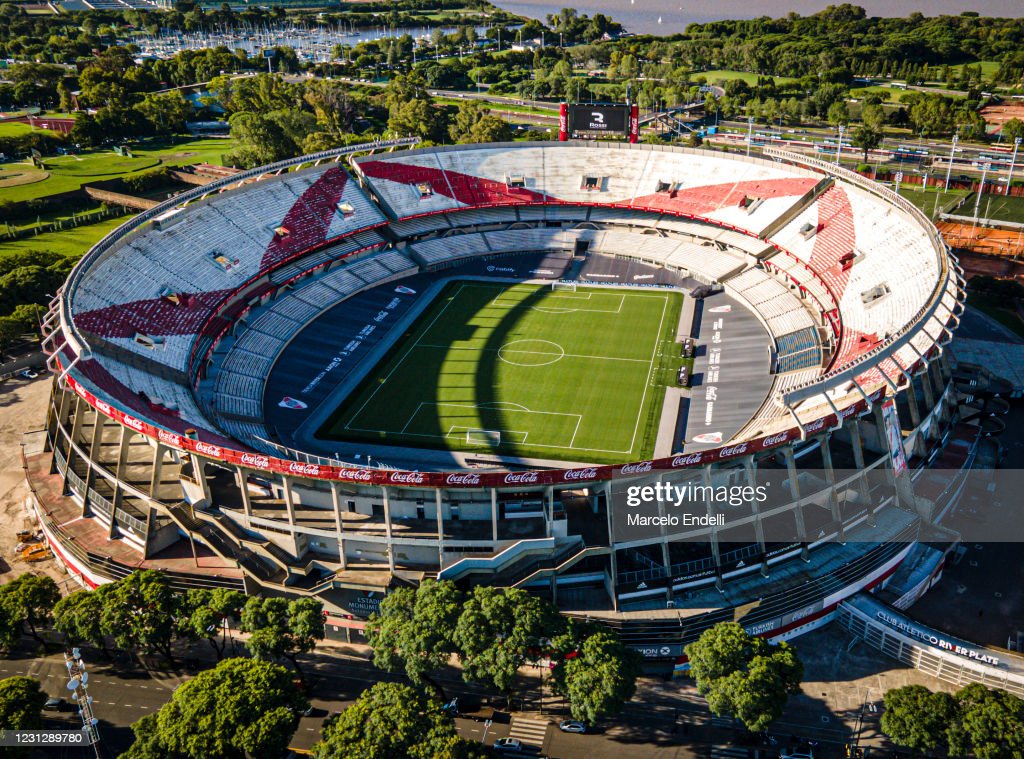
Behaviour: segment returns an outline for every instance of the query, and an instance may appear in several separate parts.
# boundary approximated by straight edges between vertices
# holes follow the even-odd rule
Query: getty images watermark
[[[770,482],[755,486],[747,485],[711,485],[688,482],[680,483],[660,482],[652,485],[631,485],[626,488],[626,506],[633,509],[647,505],[662,505],[666,508],[656,513],[643,513],[634,509],[626,514],[626,525],[632,527],[698,527],[725,526],[725,512],[709,513],[708,505],[738,507],[748,504],[766,502],[769,497]]]

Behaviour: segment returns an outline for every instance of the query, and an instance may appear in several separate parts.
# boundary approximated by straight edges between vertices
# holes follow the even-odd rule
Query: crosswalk
[[[508,736],[518,740],[523,744],[524,752],[506,752],[503,756],[535,756],[543,747],[547,732],[550,723],[542,720],[514,716],[511,721]]]

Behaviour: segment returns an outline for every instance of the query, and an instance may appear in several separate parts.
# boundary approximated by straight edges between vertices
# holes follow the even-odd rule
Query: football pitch
[[[579,287],[576,291],[553,290],[551,285],[503,284],[459,280],[448,285],[426,311],[317,434],[321,438],[594,463],[610,463],[652,456],[666,384],[673,382],[681,362],[675,340],[683,295],[674,291]]]

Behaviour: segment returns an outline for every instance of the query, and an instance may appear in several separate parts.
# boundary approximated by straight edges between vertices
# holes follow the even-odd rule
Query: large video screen
[[[625,134],[628,118],[628,108],[624,105],[572,105],[570,109],[570,129],[575,132],[603,132]]]

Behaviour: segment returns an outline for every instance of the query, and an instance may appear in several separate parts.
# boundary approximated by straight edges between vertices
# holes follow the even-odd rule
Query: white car
[[[559,723],[559,729],[564,732],[569,733],[586,733],[587,729],[585,723],[575,720],[566,720]]]
[[[513,738],[501,738],[495,741],[494,748],[498,751],[503,752],[520,751],[524,748],[522,742]]]

